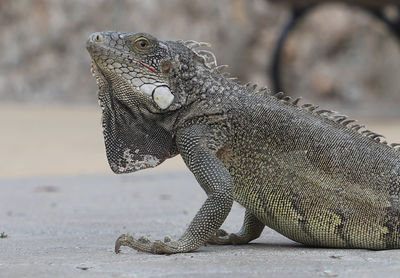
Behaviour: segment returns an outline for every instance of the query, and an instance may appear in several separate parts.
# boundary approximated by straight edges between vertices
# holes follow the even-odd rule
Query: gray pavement
[[[162,239],[166,234],[176,238],[181,234],[205,199],[205,195],[189,172],[175,172],[153,175],[151,169],[134,174],[121,176],[113,175],[23,179],[19,180],[0,180],[0,235],[3,231],[8,236],[0,239],[0,277],[219,277],[400,277],[400,250],[378,251],[309,248],[293,242],[267,228],[259,239],[246,246],[206,246],[193,253],[166,256],[162,255],[151,255],[124,248],[117,256],[113,251],[115,239],[122,233],[131,233],[136,236],[149,235],[154,239]],[[223,227],[230,231],[234,231],[240,228],[244,210],[236,204]]]

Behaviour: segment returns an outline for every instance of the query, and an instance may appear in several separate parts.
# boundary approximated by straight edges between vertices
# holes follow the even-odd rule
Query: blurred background
[[[231,0],[168,0],[93,1],[73,0],[0,0],[0,178],[9,178],[102,173],[111,173],[106,161],[100,125],[100,111],[97,106],[97,87],[90,73],[90,59],[85,47],[86,38],[94,31],[114,30],[134,32],[148,32],[161,39],[169,40],[180,39],[210,42],[220,64],[229,64],[230,72],[244,83],[251,82],[274,89],[270,70],[276,45],[283,28],[291,16],[291,2],[308,2],[302,1]],[[390,141],[400,141],[400,88],[400,40],[384,23],[357,5],[347,5],[340,1],[315,6],[292,30],[282,49],[280,76],[283,90],[291,96],[302,96],[306,101],[320,104],[324,107],[341,111],[367,124],[370,129],[386,135]],[[163,164],[158,170],[167,171],[184,167],[178,157]],[[395,21],[400,17],[394,4],[382,7],[384,16]]]

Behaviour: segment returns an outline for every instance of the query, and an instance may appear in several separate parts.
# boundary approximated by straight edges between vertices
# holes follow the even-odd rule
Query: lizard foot
[[[152,241],[147,237],[141,237],[136,239],[131,236],[126,234],[122,234],[115,242],[115,253],[119,254],[121,246],[126,246],[134,249],[140,251],[155,254],[170,254],[182,252],[183,251],[179,251],[179,246],[178,242],[174,241],[168,236],[164,238],[164,242],[159,240]]]
[[[248,243],[249,241],[242,237],[234,233],[228,233],[224,230],[222,229],[218,229],[220,230],[217,230],[216,234],[211,237],[208,241],[207,243],[217,245],[239,245]]]

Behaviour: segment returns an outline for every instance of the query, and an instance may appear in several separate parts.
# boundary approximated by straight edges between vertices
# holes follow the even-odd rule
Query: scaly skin
[[[127,235],[121,235],[116,242],[116,252],[123,246],[157,254],[186,252],[194,250],[207,242],[217,244],[245,244],[259,236],[265,225],[298,242],[313,246],[348,248],[386,249],[400,248],[400,155],[396,144],[388,145],[381,136],[370,131],[344,116],[328,110],[320,110],[309,104],[299,106],[298,101],[279,93],[272,96],[263,89],[256,93],[251,85],[240,85],[220,71],[211,52],[197,49],[205,45],[192,41],[162,41],[143,33],[102,32],[92,34],[88,39],[87,48],[93,60],[92,70],[99,87],[99,100],[103,115],[103,129],[108,160],[113,171],[117,173],[126,173],[156,166],[166,159],[180,154],[208,196],[182,237],[175,241],[167,238],[162,242],[141,238],[137,240]],[[234,200],[247,208],[242,229],[237,234],[229,234],[219,229],[227,216]]]

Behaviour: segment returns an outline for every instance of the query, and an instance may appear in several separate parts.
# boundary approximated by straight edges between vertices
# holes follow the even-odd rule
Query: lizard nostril
[[[91,40],[94,42],[99,43],[97,42],[102,42],[104,38],[102,34],[97,32],[98,33],[93,33],[91,36]]]

